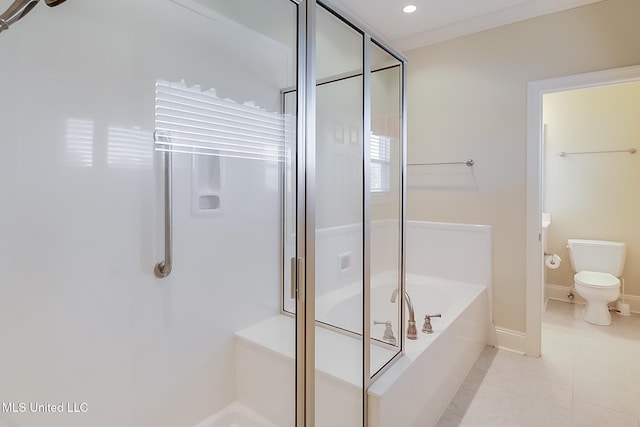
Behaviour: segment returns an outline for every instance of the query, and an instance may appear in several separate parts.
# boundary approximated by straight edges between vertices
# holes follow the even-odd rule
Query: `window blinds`
[[[370,137],[370,161],[371,165],[370,176],[370,188],[372,192],[389,192],[391,188],[391,148],[392,138],[385,136],[380,136],[372,133]]]
[[[232,100],[219,98],[214,89],[202,92],[199,86],[187,87],[184,82],[174,83],[158,80],[156,84],[155,124],[156,130],[155,136],[156,150],[180,153],[197,154],[260,160],[283,161],[285,156],[284,137],[284,119],[282,114],[269,112],[259,108],[251,103],[240,104]]]

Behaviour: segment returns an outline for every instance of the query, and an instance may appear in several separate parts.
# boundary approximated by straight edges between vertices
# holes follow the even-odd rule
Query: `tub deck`
[[[317,371],[331,376],[357,388],[362,386],[362,357],[363,347],[362,340],[316,325],[316,367]],[[264,321],[247,328],[236,333],[236,339],[245,341],[248,345],[256,345],[282,356],[293,359],[295,352],[295,319],[287,315],[277,315]],[[389,348],[376,345],[371,345],[371,367],[377,371],[397,353]]]

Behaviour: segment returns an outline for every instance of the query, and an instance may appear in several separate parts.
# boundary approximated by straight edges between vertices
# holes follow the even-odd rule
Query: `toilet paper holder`
[[[545,265],[548,267],[553,269],[558,268],[561,262],[561,258],[556,254],[544,252],[544,257],[543,255]]]

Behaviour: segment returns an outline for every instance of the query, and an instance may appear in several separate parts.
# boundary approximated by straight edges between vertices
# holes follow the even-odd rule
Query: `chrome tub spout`
[[[408,339],[415,340],[417,339],[417,329],[415,319],[414,308],[409,294],[405,290],[404,295],[404,299],[406,303],[409,312],[409,316],[407,330],[406,335]],[[395,289],[391,296],[391,302],[395,303],[397,298],[398,290],[399,289]]]

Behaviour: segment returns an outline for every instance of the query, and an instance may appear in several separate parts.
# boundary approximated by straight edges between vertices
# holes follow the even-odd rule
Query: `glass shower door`
[[[403,278],[402,256],[403,250],[403,150],[402,62],[374,41],[370,41],[368,45],[370,53],[370,109],[371,125],[369,141],[369,191],[371,213],[370,232],[370,269],[371,274],[370,313],[371,329],[370,376],[375,376],[400,352],[403,336],[414,340],[413,330],[409,334],[408,326],[412,313],[407,310],[402,317],[403,307],[410,307],[410,294],[400,295]]]
[[[322,324],[316,328],[316,398],[315,425],[319,427],[343,426],[348,427],[362,426],[364,421],[364,363],[363,329],[365,272],[364,232],[364,176],[363,149],[364,122],[363,34],[322,6],[318,6],[317,13],[316,67],[317,77],[316,99],[315,200],[315,308],[317,321]]]
[[[283,184],[282,171],[295,166],[295,136],[284,136],[297,119],[297,109],[282,110],[281,90],[298,86],[298,2],[286,0],[84,0],[49,9],[41,2],[28,16],[2,35],[3,77],[0,81],[3,154],[0,158],[0,266],[0,427],[149,427],[254,425],[257,419],[280,426],[295,426],[295,320],[281,315],[281,236]],[[164,157],[172,151],[172,271],[165,279],[154,276],[154,264],[164,260]]]

